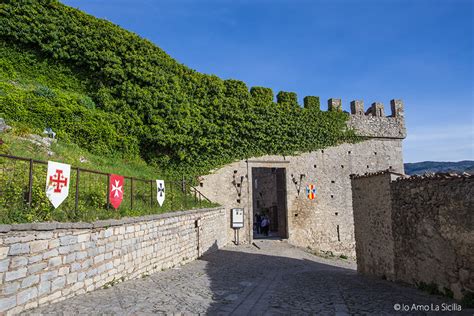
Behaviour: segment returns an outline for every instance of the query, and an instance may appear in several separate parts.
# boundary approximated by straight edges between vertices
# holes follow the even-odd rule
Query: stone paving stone
[[[284,241],[260,240],[255,242],[261,249],[251,245],[229,246],[201,258],[184,266],[171,269],[138,279],[117,284],[107,289],[98,290],[51,305],[29,311],[25,314],[69,315],[73,314],[90,315],[105,314],[109,315],[178,314],[243,315],[422,315],[431,314],[423,311],[401,312],[394,311],[394,304],[401,304],[451,304],[455,301],[439,296],[432,296],[413,288],[394,283],[357,274],[355,270],[355,263],[339,259],[326,259],[318,257],[290,245]],[[446,314],[451,315],[474,315],[474,310]],[[442,315],[443,313],[436,312],[432,315]]]

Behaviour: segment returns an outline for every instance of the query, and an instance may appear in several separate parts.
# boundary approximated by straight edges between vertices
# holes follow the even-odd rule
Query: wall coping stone
[[[450,179],[448,180],[461,179],[474,179],[474,174],[464,173],[461,174],[457,173],[427,173],[423,175],[413,175],[402,179],[402,178],[397,179],[396,182],[405,181],[413,181],[434,180],[445,180]]]
[[[350,177],[352,179],[366,178],[371,177],[378,176],[386,174],[391,174],[400,176],[401,177],[397,179],[408,177],[410,177],[404,174],[393,172],[391,169],[387,169],[385,170],[374,172],[368,172],[361,175],[357,174],[351,174]]]
[[[411,182],[415,181],[432,180],[460,179],[474,179],[474,174],[465,173],[459,174],[461,173],[426,173],[422,175],[406,175],[394,172],[389,169],[384,170],[370,173],[368,172],[361,175],[357,174],[351,174],[349,178],[354,179],[367,178],[387,174],[391,174],[400,176],[394,182],[410,181]]]
[[[224,207],[217,207],[213,208],[209,208],[190,210],[167,212],[168,213],[148,215],[137,217],[127,217],[120,219],[99,220],[91,223],[85,222],[40,222],[36,223],[6,224],[0,224],[0,233],[7,233],[11,231],[50,231],[64,229],[79,229],[102,228],[113,226],[118,226],[128,224],[151,221],[173,217],[197,214],[217,210],[222,210]]]

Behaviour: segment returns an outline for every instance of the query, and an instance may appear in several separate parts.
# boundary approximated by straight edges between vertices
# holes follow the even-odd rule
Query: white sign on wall
[[[244,227],[244,209],[242,208],[233,208],[232,210],[231,208],[232,214],[232,228],[240,228]]]

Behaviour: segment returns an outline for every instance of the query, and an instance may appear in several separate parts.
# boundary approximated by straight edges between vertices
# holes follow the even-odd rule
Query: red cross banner
[[[165,185],[164,180],[156,180],[157,188],[157,201],[161,207],[165,199]]]
[[[119,175],[111,174],[109,180],[109,200],[111,205],[116,209],[119,207],[123,199],[123,197],[124,177]]]
[[[48,166],[46,182],[46,196],[56,209],[67,197],[69,192],[70,180],[70,165],[51,161],[48,161]]]

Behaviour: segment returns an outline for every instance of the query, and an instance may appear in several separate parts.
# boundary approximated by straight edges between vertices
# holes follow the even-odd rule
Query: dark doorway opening
[[[254,167],[252,170],[252,183],[253,227],[253,239],[274,237],[281,238],[288,238],[286,187],[286,168],[270,168]],[[262,227],[266,220],[270,222],[267,227]]]

